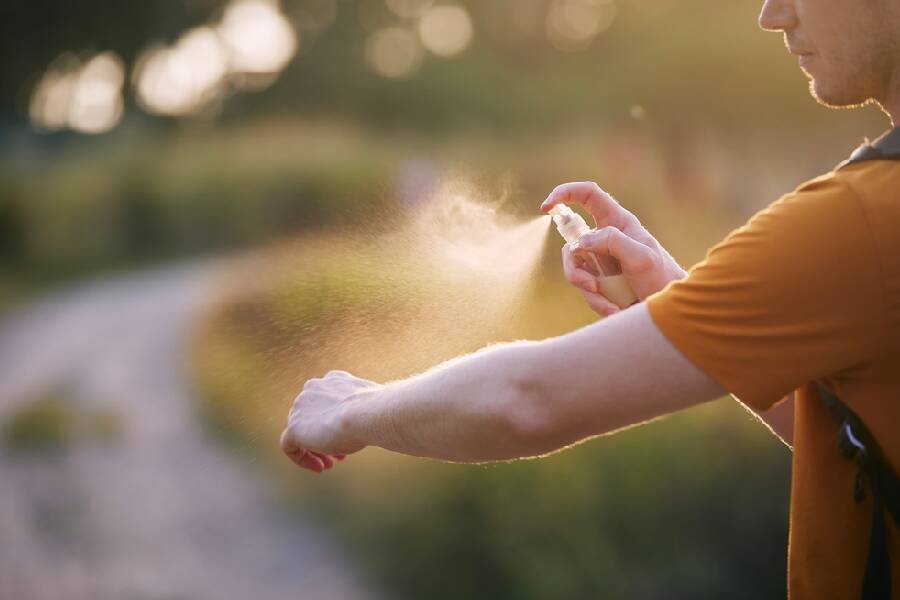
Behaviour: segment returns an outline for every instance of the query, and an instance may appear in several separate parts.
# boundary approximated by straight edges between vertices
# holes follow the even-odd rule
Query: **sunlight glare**
[[[296,53],[298,44],[297,35],[287,18],[281,13],[277,4],[266,0],[233,0],[226,9],[218,31],[229,53],[231,70],[238,73],[276,73],[283,69]]]
[[[407,29],[400,27],[387,27],[374,32],[367,41],[365,48],[365,57],[368,64],[375,72],[384,77],[395,78],[407,77],[418,69],[423,59],[424,52],[416,36]]]
[[[69,113],[69,126],[83,133],[95,134],[104,132],[113,128],[121,118],[123,109],[123,101],[121,92],[124,81],[124,65],[118,55],[112,52],[105,52],[94,57],[85,65],[79,76]]]
[[[147,112],[160,115],[181,116],[195,113],[214,104],[228,92],[229,87],[261,89],[271,84],[297,52],[297,35],[288,20],[280,11],[277,3],[266,0],[233,0],[226,8],[220,23],[195,28],[187,32],[172,47],[157,47],[147,50],[138,60],[134,70],[134,79],[138,102]]]
[[[30,115],[33,125],[38,128],[50,131],[58,130],[67,127],[69,109],[76,85],[78,64],[76,59],[66,55],[54,61],[41,79],[32,95],[30,106]],[[73,67],[72,60],[76,60]]]
[[[431,9],[420,19],[418,29],[422,43],[429,51],[440,56],[452,56],[466,49],[471,42],[473,35],[473,26],[471,18],[468,13],[463,7],[456,5],[442,5]]]
[[[68,128],[87,134],[96,134],[108,131],[118,123],[122,116],[123,109],[122,88],[124,80],[124,66],[119,56],[113,52],[104,52],[93,57],[83,65],[73,55],[63,55],[52,63],[32,94],[29,112],[33,125],[40,129],[51,131]]]
[[[547,15],[547,31],[550,41],[557,49],[567,51],[577,51],[585,49],[596,36],[610,27],[616,16],[616,7],[612,0],[554,0]]]
[[[183,115],[196,111],[221,94],[227,67],[227,54],[216,32],[208,27],[199,27],[185,33],[172,48],[151,48],[138,60],[135,69],[135,83],[138,101],[149,113],[166,115]]]

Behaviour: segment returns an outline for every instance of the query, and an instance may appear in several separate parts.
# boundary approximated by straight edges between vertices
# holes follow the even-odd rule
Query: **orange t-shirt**
[[[757,411],[765,411],[796,389],[793,467],[788,560],[788,596],[794,600],[854,600],[860,597],[871,528],[871,493],[858,505],[853,497],[856,466],[841,457],[837,447],[838,428],[819,398],[814,381],[822,380],[863,420],[879,444],[896,472],[900,466],[900,159],[900,150],[895,155],[863,152],[863,161],[844,163],[831,172],[806,183],[764,209],[713,247],[682,281],[673,282],[646,300],[650,314],[661,331],[688,359],[742,401]],[[893,578],[892,598],[900,600],[900,534],[886,513]],[[900,148],[900,127],[884,138]]]

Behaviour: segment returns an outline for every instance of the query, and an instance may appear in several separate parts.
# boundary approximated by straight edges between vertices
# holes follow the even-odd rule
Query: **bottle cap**
[[[549,212],[559,232],[568,243],[573,243],[590,230],[590,228],[582,217],[564,204],[558,204],[552,208]]]

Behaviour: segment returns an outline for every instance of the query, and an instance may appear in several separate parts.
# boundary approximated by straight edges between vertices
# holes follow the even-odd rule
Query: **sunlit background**
[[[804,180],[829,169],[888,124],[874,108],[835,112],[816,105],[780,37],[757,29],[758,2],[709,0],[158,0],[154,2],[15,0],[0,5],[0,544],[0,598],[283,598],[324,599],[765,598],[784,595],[790,455],[731,398],[536,461],[470,467],[408,458],[369,448],[321,476],[298,471],[278,454],[277,439],[291,401],[305,379],[338,367],[378,381],[401,377],[495,341],[558,335],[595,319],[562,280],[558,239],[536,209],[554,185],[571,180],[597,180],[635,214],[686,268],[750,216]]]

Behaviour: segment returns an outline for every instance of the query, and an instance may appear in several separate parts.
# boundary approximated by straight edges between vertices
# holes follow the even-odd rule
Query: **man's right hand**
[[[600,292],[596,275],[589,272],[583,252],[592,252],[602,259],[608,256],[618,260],[624,274],[635,293],[641,301],[663,288],[671,281],[684,278],[687,274],[674,259],[642,225],[636,216],[624,208],[610,195],[593,182],[577,182],[563,184],[555,188],[541,206],[541,210],[546,212],[559,203],[583,205],[595,220],[595,229],[579,238],[577,250],[566,244],[562,249],[565,278],[581,291],[590,307],[601,316],[608,316],[621,310]]]

